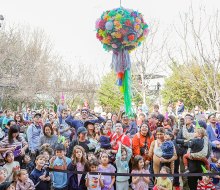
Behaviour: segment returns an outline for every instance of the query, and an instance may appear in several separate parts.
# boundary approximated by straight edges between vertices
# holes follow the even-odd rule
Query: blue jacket
[[[212,144],[212,141],[219,140],[220,140],[220,137],[218,137],[220,134],[220,126],[217,122],[216,127],[216,131],[217,131],[219,135],[217,135],[217,138],[213,130],[211,125],[208,125],[206,130],[208,137],[208,138],[211,143],[213,148],[216,148],[216,146],[213,142]]]
[[[77,130],[78,128],[84,126],[84,122],[80,120],[76,120],[71,116],[73,115],[69,115],[66,119],[66,121],[65,119],[66,123],[72,127],[74,127],[77,132]],[[93,123],[101,123],[105,121],[105,119],[101,117],[96,117],[99,119],[93,120],[88,120],[86,121],[91,121]]]

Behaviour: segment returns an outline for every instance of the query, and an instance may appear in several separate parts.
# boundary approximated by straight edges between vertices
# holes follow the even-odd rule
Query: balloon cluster
[[[130,9],[120,8],[116,8],[116,9],[105,11],[102,15],[96,22],[96,28],[97,32],[96,37],[100,40],[103,45],[103,48],[108,51],[112,50],[115,51],[128,50],[128,51],[132,50],[141,44],[141,43],[145,38],[148,32],[148,26],[144,21],[142,14],[136,11]]]

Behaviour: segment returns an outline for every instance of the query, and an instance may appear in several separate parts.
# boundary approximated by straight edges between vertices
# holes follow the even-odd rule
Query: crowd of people
[[[103,114],[97,113],[87,107],[72,111],[63,103],[59,105],[57,111],[51,110],[36,111],[28,108],[25,113],[13,112],[8,109],[0,112],[0,190],[70,190],[127,190],[131,189],[138,190],[172,190],[220,189],[220,175],[212,176],[187,176],[187,173],[220,172],[220,123],[215,112],[207,114],[200,111],[198,106],[190,113],[184,112],[184,104],[180,101],[175,112],[169,106],[165,114],[160,113],[158,105],[154,105],[153,110],[150,114],[140,107],[132,117],[123,112]],[[158,177],[142,174],[177,174],[184,173],[184,177],[171,177],[173,175]],[[132,175],[114,175],[119,173]]]

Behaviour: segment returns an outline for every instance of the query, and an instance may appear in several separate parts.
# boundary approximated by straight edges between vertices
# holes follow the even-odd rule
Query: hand
[[[43,175],[39,177],[40,180],[45,181],[46,180],[45,175]]]
[[[14,147],[9,148],[9,150],[14,151],[16,148],[16,146],[12,146]]]
[[[56,158],[56,156],[54,156],[50,159],[50,163],[54,162]]]
[[[168,160],[161,157],[160,160],[161,163],[167,163],[168,161]]]
[[[147,165],[151,162],[148,160],[146,160],[145,163]]]

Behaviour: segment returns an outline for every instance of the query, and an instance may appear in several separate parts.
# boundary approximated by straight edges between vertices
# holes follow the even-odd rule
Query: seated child
[[[32,180],[29,179],[28,175],[27,170],[21,169],[18,173],[17,175],[18,179],[16,185],[16,190],[35,190],[34,184]]]
[[[35,166],[33,162],[28,154],[26,154],[23,159],[21,167],[21,169],[26,169],[29,175],[30,175],[30,174],[33,170],[35,167]]]
[[[217,163],[212,163],[210,164],[210,168],[211,172],[216,173],[220,173],[220,159],[218,159]],[[218,176],[214,176],[212,179],[213,184],[216,186],[216,189],[220,189],[220,183],[219,185],[220,179],[220,175],[216,175]]]
[[[39,155],[39,157],[38,155],[35,161],[36,165],[35,169],[31,172],[30,177],[30,179],[34,182],[35,186],[35,189],[38,190],[46,190],[50,189],[50,176],[46,175],[46,171],[43,169],[45,164],[45,160],[46,161],[44,156],[43,155]]]
[[[185,168],[185,173],[187,173],[189,172],[188,167],[188,159],[199,160],[204,162],[206,166],[207,169],[209,169],[209,165],[208,161],[206,157],[207,153],[206,154],[204,157],[201,153],[201,156],[197,155],[195,158],[194,153],[197,153],[203,150],[204,146],[204,142],[205,130],[202,128],[196,128],[194,135],[195,138],[190,140],[188,143],[188,146],[190,149],[187,154],[186,153],[183,157],[183,161]]]
[[[156,184],[153,189],[154,190],[172,190],[172,181],[167,177],[158,177],[156,180]],[[163,166],[160,171],[160,174],[170,174],[171,170],[168,167],[164,166]]]
[[[197,186],[197,190],[205,190],[203,189],[208,190],[215,190],[216,189],[213,183],[212,184],[212,179],[208,176],[202,176],[202,180],[199,181]]]

